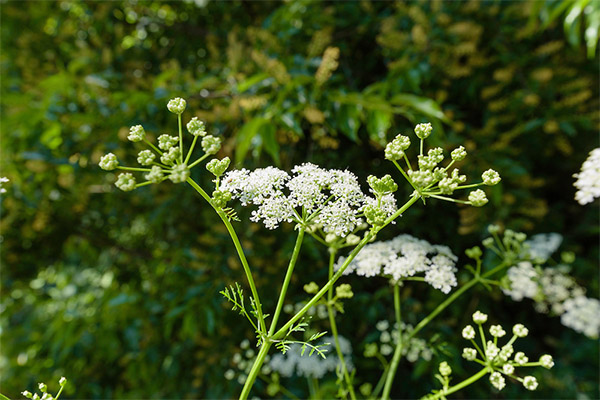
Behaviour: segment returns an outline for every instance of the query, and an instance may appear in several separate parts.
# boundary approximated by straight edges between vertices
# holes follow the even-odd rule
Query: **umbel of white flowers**
[[[590,152],[589,156],[583,164],[580,172],[573,175],[577,179],[574,185],[578,190],[575,195],[575,199],[582,205],[583,205],[593,202],[595,198],[600,197],[600,148],[596,148]]]
[[[399,281],[405,278],[414,276],[418,274],[424,274],[425,281],[435,288],[447,294],[457,284],[455,263],[458,259],[447,246],[433,245],[424,240],[421,240],[409,235],[403,234],[391,240],[372,243],[365,246],[352,261],[344,273],[346,275],[354,273],[365,277],[384,276]],[[345,261],[346,257],[340,257],[335,266],[336,271]]]
[[[464,347],[462,357],[469,361],[474,361],[487,367],[490,374],[489,381],[497,390],[502,390],[506,384],[505,376],[522,383],[527,390],[535,390],[538,385],[537,379],[532,376],[519,377],[516,373],[518,368],[541,366],[548,369],[552,368],[554,363],[551,355],[542,355],[537,362],[529,362],[529,358],[522,352],[514,352],[513,345],[518,338],[522,338],[528,336],[528,330],[523,324],[515,324],[512,329],[512,336],[504,346],[498,345],[498,340],[508,333],[499,325],[493,325],[488,329],[492,340],[487,340],[482,325],[487,322],[489,316],[477,310],[472,316],[473,322],[477,325],[477,329],[468,324],[462,331],[463,338],[472,342],[473,347]],[[479,333],[481,346],[477,345],[475,340],[477,331]]]

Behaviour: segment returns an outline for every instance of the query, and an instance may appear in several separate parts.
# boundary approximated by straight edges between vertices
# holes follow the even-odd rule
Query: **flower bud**
[[[444,362],[440,363],[439,367],[439,371],[442,376],[446,377],[451,375],[452,371],[451,367],[449,365],[445,360]]]
[[[168,110],[173,113],[179,115],[183,113],[186,107],[186,101],[183,99],[178,97],[170,100],[167,105]]]
[[[488,318],[487,314],[485,314],[479,311],[476,311],[473,315],[472,317],[474,322],[477,324],[482,324],[486,322]]]
[[[499,173],[492,169],[488,169],[487,171],[483,172],[482,177],[483,182],[485,185],[492,186],[498,184],[501,180]]]
[[[119,164],[116,156],[112,153],[109,153],[101,157],[99,164],[100,168],[104,170],[110,171],[115,169],[118,165]]]
[[[144,176],[146,180],[147,180],[153,183],[160,183],[162,180],[164,176],[163,172],[161,167],[156,165],[152,167],[150,172]]]
[[[145,135],[145,133],[144,128],[140,125],[137,125],[130,127],[129,135],[126,138],[132,142],[137,142],[142,141]]]
[[[180,183],[185,182],[190,175],[190,172],[188,167],[184,164],[180,164],[173,167],[170,174],[168,178],[174,183]]]
[[[523,386],[527,389],[531,391],[536,390],[537,386],[538,388],[538,383],[536,378],[532,376],[527,376],[523,378]]]
[[[513,334],[518,337],[526,337],[528,334],[528,330],[524,325],[520,324],[517,324],[513,326]]]
[[[205,126],[204,122],[200,120],[196,117],[193,117],[187,124],[186,126],[189,132],[194,136],[205,136],[206,134]]]
[[[461,161],[466,157],[467,153],[464,147],[462,145],[451,152],[451,157],[453,161]]]
[[[432,131],[432,127],[431,123],[423,123],[416,125],[416,126],[414,130],[416,135],[421,139],[425,139],[430,135]]]
[[[203,151],[207,154],[215,154],[220,150],[221,146],[221,139],[210,135],[203,137],[201,144]]]
[[[485,206],[483,205],[487,204],[488,200],[484,191],[480,189],[478,189],[473,191],[469,193],[468,199],[473,206],[478,207]]]
[[[469,340],[473,340],[475,337],[475,332],[474,328],[470,325],[467,325],[462,331],[462,335],[464,339]]]
[[[115,186],[124,191],[130,191],[134,189],[135,189],[136,184],[136,180],[135,179],[131,173],[123,173],[118,176],[116,183],[115,181]]]
[[[489,379],[491,384],[496,388],[501,391],[505,386],[505,380],[501,373],[500,373],[496,371],[491,374]]]
[[[207,163],[206,168],[207,170],[217,177],[220,177],[226,171],[230,164],[230,160],[228,156],[222,159],[223,160],[214,159]]]
[[[155,158],[155,154],[150,150],[143,150],[139,152],[137,159],[138,163],[144,166],[145,166],[151,165]]]
[[[547,354],[546,355],[542,355],[539,360],[540,364],[545,368],[550,369],[554,366],[554,362],[552,356]]]
[[[475,360],[477,356],[477,352],[476,349],[472,348],[464,348],[463,350],[462,357],[466,359],[467,360],[471,361]]]

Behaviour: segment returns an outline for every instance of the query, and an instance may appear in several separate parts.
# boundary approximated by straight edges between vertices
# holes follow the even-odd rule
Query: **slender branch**
[[[179,132],[180,152],[179,156],[180,160],[180,163],[183,164],[183,150],[184,152],[183,143],[182,123],[182,115],[180,114],[178,114],[178,126]]]
[[[257,312],[257,317],[261,328],[261,332],[266,333],[267,331],[261,304],[253,277],[249,265],[238,237],[227,216],[221,209],[215,207],[207,193],[191,178],[188,178],[187,181],[215,210],[225,225],[233,242],[241,262],[249,284],[253,298],[254,298]]]
[[[382,400],[389,400],[392,386],[398,365],[401,358],[403,344],[402,339],[401,316],[401,312],[400,293],[399,286],[396,282],[394,285],[394,306],[397,326],[398,340],[394,354],[388,371],[382,396]]]
[[[190,148],[189,149],[186,157],[184,161],[184,165],[188,163],[193,151],[198,138],[199,137],[195,135]]]
[[[351,399],[355,400],[356,398],[352,382],[350,378],[339,340],[337,326],[335,320],[334,312],[332,304],[333,304],[333,287],[331,287],[328,292],[328,296],[327,307],[330,324],[335,343],[337,354],[341,365],[342,371]],[[333,267],[335,260],[336,252],[335,248],[330,250],[329,265],[329,276],[330,281],[333,276]]]
[[[246,400],[249,395],[254,382],[261,368],[265,358],[273,342],[263,340],[258,354],[256,359],[250,371],[243,387],[242,391],[240,395],[240,400]]]
[[[297,261],[303,240],[304,236],[305,228],[301,226],[299,229],[297,238],[284,280],[272,321],[269,329],[268,336],[272,336],[276,328],[279,316],[283,307],[284,302],[286,293],[289,286],[295,265]]]
[[[476,374],[454,386],[451,387],[446,390],[442,390],[428,398],[432,400],[441,398],[453,393],[473,383],[478,380],[484,376],[489,372],[488,368],[484,368]]]
[[[209,158],[209,154],[205,154],[199,158],[194,162],[190,165],[187,167],[191,169],[199,163],[206,159],[208,156]]]
[[[144,137],[143,140],[147,145],[148,145],[160,155],[164,154],[163,153],[161,150],[154,146],[154,144],[153,144]]]

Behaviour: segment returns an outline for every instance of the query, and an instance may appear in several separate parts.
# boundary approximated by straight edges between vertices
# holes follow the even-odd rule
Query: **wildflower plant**
[[[309,387],[314,398],[320,396],[314,380],[327,371],[336,370],[339,397],[355,399],[354,380],[356,372],[350,356],[349,344],[338,332],[336,320],[344,311],[344,303],[354,296],[350,284],[337,284],[340,277],[353,273],[367,277],[382,276],[392,285],[395,322],[380,330],[382,344],[365,349],[365,355],[384,358],[386,366],[379,382],[374,388],[368,383],[360,387],[360,394],[388,399],[400,359],[431,358],[427,343],[416,336],[425,326],[462,294],[479,283],[489,288],[502,285],[494,276],[523,258],[525,235],[506,231],[502,239],[498,237],[499,227],[490,227],[491,237],[483,245],[498,255],[498,265],[486,271],[482,270],[482,249],[476,246],[465,253],[475,263],[464,267],[474,275],[471,280],[459,287],[456,275],[458,258],[446,246],[434,245],[406,234],[384,242],[375,242],[378,234],[420,200],[425,206],[427,200],[442,200],[480,207],[489,202],[481,187],[499,184],[501,178],[496,171],[489,169],[482,174],[480,182],[469,183],[456,166],[467,157],[463,146],[453,149],[445,166],[443,148],[425,149],[425,141],[434,132],[430,123],[418,124],[413,131],[418,143],[415,162],[410,160],[411,137],[399,134],[385,148],[384,157],[394,164],[413,190],[401,206],[397,201],[398,182],[391,176],[369,176],[363,185],[350,170],[326,169],[311,163],[304,163],[293,168],[290,173],[274,167],[254,169],[231,169],[229,157],[217,158],[222,139],[207,134],[204,123],[194,117],[185,124],[192,142],[187,148],[183,127],[186,101],[178,97],[168,102],[167,109],[178,117],[178,135],[161,134],[154,145],[142,125],[132,126],[127,140],[148,146],[137,154],[138,167],[123,166],[112,152],[101,158],[100,167],[106,170],[122,170],[114,185],[125,191],[169,180],[174,183],[188,183],[215,211],[227,229],[243,268],[250,291],[248,298],[240,284],[236,283],[220,292],[247,321],[255,333],[255,344],[243,341],[244,360],[237,355],[238,374],[232,369],[225,371],[227,379],[236,379],[242,387],[240,398],[247,399],[257,378],[267,381],[270,395],[289,394],[279,379],[293,373],[309,377]],[[268,314],[264,312],[253,274],[233,224],[239,220],[233,207],[234,201],[252,208],[251,220],[273,230],[289,222],[295,227],[296,239],[274,310]],[[328,279],[324,283],[302,282],[309,299],[295,307],[284,302],[304,240],[309,235],[327,250],[329,257]],[[414,283],[424,282],[449,296],[413,328],[401,320],[401,286]],[[497,373],[513,377],[497,361],[492,351],[505,331],[498,326],[491,328],[492,345],[484,344],[480,360],[498,383]],[[205,168],[212,177],[213,188],[202,188],[190,175],[191,169],[206,161]],[[311,314],[327,318],[332,336],[311,327]],[[441,364],[439,378],[448,393],[451,371],[450,365]],[[463,198],[453,198],[454,192],[465,189],[471,191]],[[521,380],[530,389],[537,384],[527,376]],[[192,161],[198,140],[203,154]],[[283,314],[292,314],[283,324],[278,323]],[[279,354],[269,356],[271,347],[278,348]],[[388,363],[384,356],[391,354],[393,359]],[[135,178],[134,173],[140,174],[143,179]],[[324,360],[318,366],[314,360]],[[476,323],[485,323],[481,317]],[[467,336],[474,336],[468,329]]]

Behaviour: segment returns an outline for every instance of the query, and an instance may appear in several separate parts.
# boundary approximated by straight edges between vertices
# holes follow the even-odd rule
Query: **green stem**
[[[448,197],[436,195],[430,193],[426,193],[428,197],[430,197],[442,200],[458,203],[463,204],[471,204],[471,202],[469,201],[460,200]]]
[[[248,398],[250,391],[257,376],[261,368],[265,358],[273,342],[263,340],[257,357],[247,378],[241,393],[240,396],[240,400],[244,400]]]
[[[198,136],[194,136],[194,138],[191,145],[190,149],[188,151],[187,155],[185,159],[184,164],[187,164],[191,156],[196,143],[198,138]]]
[[[457,391],[473,383],[478,380],[484,376],[489,372],[488,368],[484,368],[476,374],[454,386],[451,387],[446,390],[443,390],[432,396],[427,398],[432,400],[444,397]]]
[[[266,333],[267,331],[262,311],[262,307],[251,271],[249,265],[238,237],[226,214],[221,209],[214,207],[210,197],[192,178],[188,178],[187,181],[215,210],[225,225],[233,242],[243,267],[245,273],[255,302],[259,324],[261,328],[261,332]]]
[[[385,382],[385,379],[387,376],[389,368],[389,364],[384,367],[384,371],[383,374],[376,385],[375,388],[371,394],[370,398],[377,398],[379,394],[379,393],[382,389]]]
[[[58,400],[64,388],[64,386],[61,386],[58,392],[54,398],[54,400]]]
[[[355,400],[356,396],[354,390],[353,385],[348,372],[343,353],[339,342],[337,326],[335,320],[334,312],[332,304],[333,304],[333,286],[329,289],[328,294],[327,309],[332,333],[334,338],[337,354],[341,365],[342,371],[351,399]],[[336,251],[335,249],[330,249],[329,268],[329,273],[328,277],[330,281],[333,276],[333,266],[335,261]]]
[[[300,226],[296,242],[293,251],[284,280],[283,284],[271,324],[269,329],[268,336],[272,336],[276,328],[279,317],[284,304],[285,298],[286,293],[289,286],[295,265],[297,261],[303,240],[304,236],[305,228]]]
[[[424,141],[422,138],[420,141],[420,155],[423,155],[423,149]]]
[[[479,281],[479,277],[475,277],[472,279],[456,291],[437,307],[414,328],[408,336],[408,340],[413,337],[422,329],[434,318],[460,296],[472,287]],[[494,274],[502,269],[506,267],[506,263],[503,262],[491,270],[482,275],[481,274],[481,278],[486,278]]]
[[[410,178],[400,166],[396,161],[392,161],[399,171],[401,172],[405,179],[406,179],[416,192],[420,193],[418,189],[415,186]]]
[[[147,168],[126,167],[122,166],[118,166],[115,168],[122,170],[130,171],[143,172],[150,172],[151,170]]]
[[[382,400],[389,400],[392,386],[400,359],[401,359],[403,342],[402,341],[401,314],[400,289],[398,284],[394,284],[394,305],[397,327],[398,339],[390,367],[388,371],[382,396]]]
[[[190,165],[187,167],[191,169],[192,168],[204,160],[208,157],[209,157],[209,154],[205,154]]]
[[[405,211],[412,206],[415,202],[419,200],[420,196],[413,196],[399,209],[391,216],[387,218],[383,224],[380,227],[374,228],[364,237],[349,255],[338,271],[333,276],[309,301],[304,307],[300,310],[281,328],[270,338],[273,339],[279,339],[284,336],[292,325],[296,322],[312,307],[321,299],[342,275],[351,262],[365,245],[376,236],[377,232],[400,216]]]
[[[156,147],[149,141],[145,138],[142,140],[148,145],[160,155],[164,154],[163,153],[161,150]]]
[[[482,182],[480,183],[465,185],[458,186],[456,189],[465,189],[477,187],[484,185],[484,183]]]
[[[183,150],[184,152],[183,143],[182,122],[182,119],[181,114],[178,114],[178,127],[179,131],[180,151],[180,163],[183,164]]]

